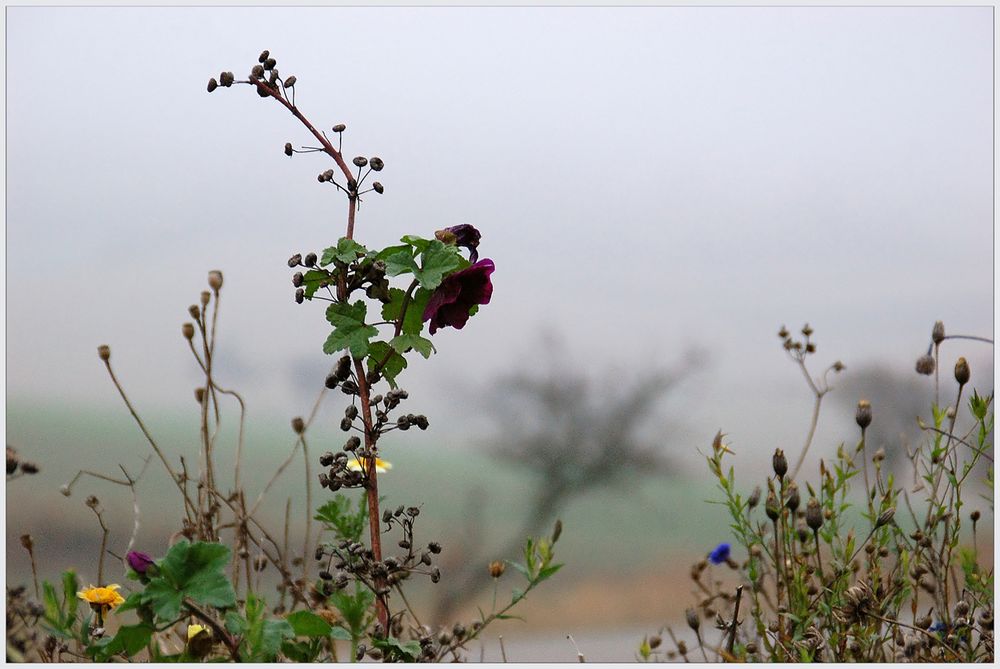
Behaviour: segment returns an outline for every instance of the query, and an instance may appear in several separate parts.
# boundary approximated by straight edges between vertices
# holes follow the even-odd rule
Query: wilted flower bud
[[[207,91],[210,93],[214,91],[218,87],[218,83],[214,77],[209,80],[207,87]]]
[[[362,156],[357,156],[352,161],[354,165],[360,168],[366,166],[368,163],[368,159]]]
[[[346,129],[346,125],[342,123],[333,126],[332,130],[337,133],[341,133],[345,131]]]
[[[820,505],[818,501],[815,497],[811,497],[807,504],[805,515],[806,525],[815,532],[823,526],[823,517]]]
[[[110,358],[111,351],[109,346],[105,345],[98,346],[98,352],[99,358],[103,361],[107,362]]]
[[[881,527],[891,522],[894,516],[895,510],[894,506],[882,512],[878,517],[876,524],[876,528]]]
[[[931,337],[933,342],[936,344],[940,344],[944,340],[945,336],[945,329],[942,321],[936,321],[932,329],[932,333]]]
[[[384,163],[382,159],[378,157],[372,157],[370,160],[370,166],[372,170],[377,172],[382,170],[384,167]]]
[[[969,366],[965,358],[961,356],[956,363],[954,373],[956,381],[961,385],[965,385],[970,379],[971,374]]]
[[[935,367],[935,359],[930,355],[924,355],[917,359],[915,368],[918,374],[925,375],[930,375],[934,373]]]
[[[856,422],[862,430],[866,429],[872,422],[872,410],[870,402],[866,400],[860,400],[857,405],[856,414]]]
[[[292,88],[295,84],[297,80],[295,76],[293,75],[286,78],[283,85],[287,88]]]
[[[786,504],[787,508],[794,514],[800,503],[800,497],[798,487],[793,481],[789,486],[788,499],[787,497]]]
[[[787,472],[788,464],[783,450],[779,448],[775,452],[772,458],[772,464],[774,472],[779,478],[783,478]]]
[[[372,186],[373,190],[379,194],[383,194],[384,193],[384,189],[383,185],[379,182],[373,182]]]
[[[759,503],[761,494],[761,490],[760,486],[756,486],[747,501],[748,509],[752,509],[756,507]]]
[[[687,608],[685,613],[688,626],[694,631],[698,631],[700,624],[700,619],[697,612],[694,608]]]
[[[296,417],[291,420],[291,425],[294,432],[301,435],[305,430],[305,425],[304,421],[302,417]]]
[[[561,519],[557,519],[554,525],[551,541],[552,545],[556,543],[560,537],[562,532],[563,526]]]

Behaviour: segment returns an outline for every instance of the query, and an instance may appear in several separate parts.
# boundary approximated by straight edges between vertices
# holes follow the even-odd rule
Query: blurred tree
[[[520,530],[512,535],[502,552],[479,556],[466,554],[449,568],[459,573],[449,580],[437,603],[436,618],[445,621],[450,613],[490,583],[490,577],[484,565],[494,558],[514,558],[526,537],[547,533],[552,522],[578,495],[624,483],[640,475],[672,473],[663,430],[649,430],[659,404],[697,366],[702,365],[705,356],[699,351],[688,352],[674,369],[660,369],[650,362],[635,371],[602,373],[594,380],[580,364],[569,364],[557,339],[551,335],[544,337],[546,367],[541,370],[525,366],[493,383],[487,397],[501,436],[492,440],[491,450],[499,460],[525,466],[533,475],[534,487],[530,513],[523,521]],[[481,515],[470,519],[466,531],[475,532],[483,525]],[[481,545],[464,537],[463,546]]]

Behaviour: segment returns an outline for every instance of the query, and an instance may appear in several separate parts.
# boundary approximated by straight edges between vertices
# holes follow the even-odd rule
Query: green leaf
[[[335,260],[348,265],[359,257],[367,254],[367,249],[362,245],[353,240],[345,238],[338,239],[337,246],[331,247],[324,250],[319,264],[325,267]]]
[[[141,592],[135,592],[126,597],[124,602],[115,609],[116,613],[120,613],[139,608],[142,602],[143,593]]]
[[[226,614],[225,621],[225,628],[231,633],[235,635],[241,635],[245,634],[247,627],[247,622],[237,611],[231,611]]]
[[[429,358],[434,347],[431,341],[418,335],[408,334],[402,334],[392,339],[390,343],[393,349],[401,354],[405,353],[410,349],[416,350],[425,358]]]
[[[61,629],[63,626],[63,618],[56,591],[53,585],[47,581],[43,581],[42,594],[44,613],[45,619],[53,625]]]
[[[229,547],[217,543],[199,542],[192,544],[182,540],[170,548],[167,554],[161,561],[157,575],[151,579],[142,595],[142,603],[150,605],[158,618],[172,620],[178,616],[184,598],[189,597],[197,603],[220,608],[233,606],[236,601],[236,595],[230,582],[224,572],[230,557]]]
[[[328,272],[321,270],[309,270],[303,276],[303,287],[305,296],[311,298],[320,289],[327,285],[333,285],[335,282],[335,277],[331,276]]]
[[[431,241],[421,255],[421,268],[413,272],[415,277],[423,288],[430,290],[437,288],[443,280],[444,275],[460,267],[463,261],[458,247],[445,244],[436,239]]]
[[[325,523],[334,531],[337,540],[349,540],[353,542],[359,541],[364,530],[367,526],[367,503],[365,493],[361,496],[356,511],[351,511],[352,501],[341,493],[337,493],[334,498],[317,509],[315,519]]]
[[[407,235],[401,238],[401,241],[411,246],[419,253],[424,251],[432,241],[432,240],[425,239],[418,236],[411,235]]]
[[[76,594],[80,588],[76,572],[71,569],[63,572],[62,576],[63,594],[63,600],[67,610],[67,618],[71,620],[75,618],[78,607],[80,601]]]
[[[411,258],[413,255],[413,248],[408,244],[401,244],[387,247],[379,251],[375,255],[375,259],[385,261],[390,257],[401,252],[408,252]]]
[[[337,640],[350,641],[352,637],[349,631],[343,627],[337,626],[333,626],[330,635],[333,639]]]
[[[555,564],[541,569],[539,573],[537,579],[537,583],[547,579],[556,573],[564,565],[560,564]]]
[[[392,277],[417,271],[418,267],[414,259],[412,249],[408,247],[404,247],[396,251],[384,259],[386,267],[386,275]]]
[[[293,662],[300,663],[310,663],[316,661],[311,646],[308,642],[295,642],[287,641],[282,644],[281,653],[287,658]]]
[[[113,638],[106,638],[92,645],[87,651],[96,661],[105,662],[113,656],[123,652],[130,657],[138,653],[148,645],[154,631],[151,626],[143,624],[125,625],[121,627]]]
[[[354,595],[349,594],[343,591],[336,591],[330,595],[329,600],[337,609],[343,617],[354,637],[360,637],[364,630],[365,626],[364,622],[365,616],[374,601],[374,594],[366,588],[356,585]]]
[[[417,288],[407,306],[402,325],[402,333],[414,335],[419,335],[423,328],[423,315],[432,292],[423,288]],[[382,316],[384,320],[392,322],[398,321],[405,298],[405,291],[393,287],[390,291],[390,301],[382,307]]]
[[[330,635],[332,627],[326,620],[310,611],[305,610],[301,610],[289,614],[286,619],[293,629],[296,636],[315,637],[325,637]]]
[[[344,349],[349,349],[352,356],[358,358],[364,357],[368,351],[370,339],[379,333],[376,327],[363,323],[367,313],[367,306],[363,301],[359,300],[352,305],[338,302],[330,305],[326,312],[326,318],[335,328],[324,344],[323,349],[325,353],[332,354]]]
[[[386,362],[382,369],[382,373],[392,387],[396,387],[395,379],[401,371],[407,367],[407,363],[404,357],[393,348],[389,343],[382,341],[371,342],[369,347],[368,370],[371,371],[375,369],[384,358]]]
[[[522,590],[518,588],[513,588],[511,592],[512,596],[511,602],[512,604],[518,602],[524,598],[526,593]]]

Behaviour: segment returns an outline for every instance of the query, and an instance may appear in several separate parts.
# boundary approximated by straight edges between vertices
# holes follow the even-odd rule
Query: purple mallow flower
[[[437,232],[436,237],[441,241],[447,243],[453,243],[457,246],[469,249],[470,253],[470,262],[474,264],[478,261],[478,247],[481,237],[481,233],[473,226],[469,224],[463,224],[455,226],[451,226]]]
[[[430,334],[433,335],[438,329],[449,326],[462,330],[469,317],[469,310],[476,305],[490,303],[493,288],[490,277],[496,267],[491,259],[484,259],[466,268],[447,276],[431,296],[423,314],[423,321],[430,320]]]
[[[126,561],[131,569],[140,575],[144,575],[149,568],[155,564],[153,558],[149,555],[143,552],[137,551],[129,551],[126,556]]]
[[[730,555],[730,544],[726,543],[721,543],[709,554],[708,558],[711,563],[717,565],[727,561]]]

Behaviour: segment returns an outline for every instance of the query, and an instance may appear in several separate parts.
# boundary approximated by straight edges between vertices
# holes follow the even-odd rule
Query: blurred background
[[[421,606],[445,620],[468,614],[491,597],[484,566],[560,516],[566,524],[558,555],[568,566],[524,605],[531,627],[513,620],[501,626],[510,659],[575,659],[570,633],[590,660],[630,659],[643,635],[680,622],[692,602],[687,567],[729,536],[703,457],[718,429],[726,432],[748,492],[767,470],[775,446],[797,456],[808,429],[813,396],[776,336],[780,327],[815,329],[814,376],[839,359],[847,368],[832,380],[805,471],[857,437],[852,413],[859,397],[873,401],[878,444],[897,454],[920,440],[914,417],[928,416],[934,381],[913,372],[937,319],[953,334],[993,335],[993,73],[992,8],[131,8],[9,7],[7,11],[7,284],[6,441],[42,471],[7,487],[6,572],[9,583],[31,577],[18,536],[31,532],[49,578],[68,565],[93,579],[101,532],[82,499],[98,494],[112,521],[111,549],[122,550],[132,523],[128,490],[88,477],[66,499],[57,490],[82,468],[115,475],[118,462],[137,472],[149,451],[96,355],[97,344],[110,344],[115,369],[141,415],[172,458],[197,452],[199,411],[192,389],[202,380],[179,331],[212,268],[224,272],[216,369],[220,384],[239,390],[247,401],[248,487],[259,491],[295,443],[289,420],[308,413],[334,360],[321,352],[328,327],[318,304],[295,305],[286,258],[327,247],[343,234],[346,203],[315,175],[331,166],[318,155],[283,156],[283,143],[314,144],[288,112],[242,85],[206,94],[207,79],[229,69],[242,79],[267,47],[283,76],[296,75],[296,104],[321,129],[345,122],[344,154],[382,157],[385,195],[365,197],[356,237],[371,248],[464,222],[482,230],[481,255],[496,262],[493,300],[462,331],[439,331],[431,361],[415,360],[403,378],[410,411],[429,415],[431,430],[385,438],[382,450],[395,467],[382,480],[389,504],[421,505],[427,536],[445,544],[443,584],[420,594]],[[159,555],[178,526],[168,479],[153,465],[141,483],[141,546]],[[993,389],[992,346],[948,340],[942,348],[942,397],[953,397],[952,364],[964,354],[981,393]],[[343,395],[326,397],[309,443],[315,454],[340,445]],[[300,459],[273,489],[266,517],[279,524],[288,497],[299,510],[304,502]],[[221,439],[235,444],[236,407],[230,407]]]

